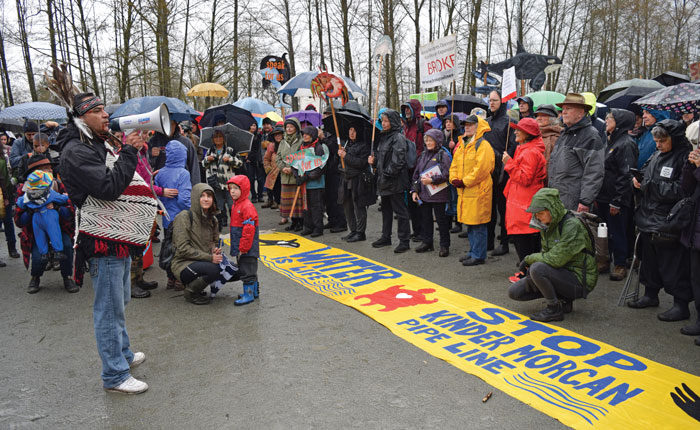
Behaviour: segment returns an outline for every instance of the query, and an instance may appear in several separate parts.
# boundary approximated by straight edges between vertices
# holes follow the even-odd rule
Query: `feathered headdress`
[[[90,139],[93,137],[92,131],[90,129],[81,118],[79,118],[74,109],[75,96],[81,91],[74,85],[66,64],[61,64],[60,67],[53,63],[51,64],[52,72],[51,76],[45,70],[45,76],[47,84],[47,89],[58,99],[60,104],[66,108],[69,120],[74,122],[80,132]]]

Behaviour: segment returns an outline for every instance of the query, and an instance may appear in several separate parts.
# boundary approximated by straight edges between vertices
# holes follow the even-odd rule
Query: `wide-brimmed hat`
[[[522,119],[517,123],[511,122],[510,125],[513,129],[519,130],[528,134],[532,136],[540,136],[541,132],[538,124],[536,120],[532,118],[527,117]]]
[[[547,115],[551,117],[558,117],[558,113],[554,105],[548,104],[544,104],[546,105],[541,105],[537,108],[535,112],[535,117],[539,114],[543,114]]]
[[[561,108],[565,105],[577,105],[585,109],[586,113],[592,109],[592,105],[588,104],[585,98],[582,94],[576,93],[568,93],[565,98],[561,103],[558,103],[555,105]]]
[[[52,166],[51,160],[47,156],[43,154],[33,154],[27,161],[27,169],[25,173],[26,175],[34,170],[39,169],[46,166]]]

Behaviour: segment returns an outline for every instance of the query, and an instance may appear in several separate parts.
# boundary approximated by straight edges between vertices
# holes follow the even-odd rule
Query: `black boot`
[[[12,244],[8,243],[8,248],[9,256],[12,258],[19,258],[20,256],[16,249],[16,244]]]
[[[492,251],[491,254],[493,256],[501,256],[506,254],[510,251],[509,250],[508,244],[501,244]]]
[[[140,286],[134,285],[133,285],[131,289],[131,297],[134,298],[146,298],[150,296],[151,295],[150,291],[144,290],[139,287]]]
[[[40,289],[40,278],[37,276],[32,276],[29,284],[27,289],[27,293],[32,294],[33,294],[37,293]]]
[[[64,287],[68,293],[76,293],[80,291],[80,289],[70,277],[64,277],[63,279],[64,285]]]
[[[529,317],[533,320],[543,322],[560,321],[564,321],[564,313],[561,302],[558,301],[554,304],[547,304],[546,308],[541,311],[534,314]]]
[[[700,335],[700,316],[698,316],[698,319],[695,324],[690,324],[692,325],[685,326],[680,329],[681,334],[692,336],[696,336]]]
[[[434,245],[431,243],[422,242],[415,250],[416,253],[423,253],[431,251],[434,251]]]
[[[687,319],[691,316],[688,307],[688,303],[682,302],[675,299],[673,306],[668,310],[664,312],[657,315],[658,319],[662,321],[669,322],[679,321]]]
[[[347,239],[348,244],[349,243],[361,241],[365,241],[366,240],[366,236],[365,233],[360,233],[358,232],[354,235]]]
[[[157,281],[147,281],[142,278],[141,278],[137,281],[136,285],[140,288],[144,290],[150,290],[155,289],[159,286]]]
[[[650,297],[645,295],[640,298],[636,300],[627,302],[628,307],[636,309],[640,309],[650,307],[655,307],[659,306],[659,301],[658,297]]]

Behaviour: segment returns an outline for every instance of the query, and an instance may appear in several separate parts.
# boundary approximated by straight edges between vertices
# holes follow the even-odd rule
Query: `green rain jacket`
[[[579,219],[573,216],[568,217],[562,224],[561,234],[559,224],[569,211],[565,208],[559,196],[559,191],[552,188],[542,188],[534,195],[528,212],[532,212],[533,214],[530,224],[533,228],[540,230],[542,251],[525,256],[525,261],[529,266],[537,262],[542,262],[554,268],[564,268],[574,273],[582,285],[586,286],[588,292],[592,291],[597,283],[598,274],[594,253],[594,249],[586,228]],[[553,218],[549,225],[542,224],[535,218],[535,213],[545,209],[549,210]]]

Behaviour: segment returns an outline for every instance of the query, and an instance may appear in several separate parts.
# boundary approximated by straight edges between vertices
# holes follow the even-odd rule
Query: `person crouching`
[[[507,293],[512,300],[526,301],[544,297],[548,306],[543,310],[534,314],[530,318],[537,321],[562,321],[565,313],[571,312],[573,300],[580,298],[585,298],[594,288],[597,282],[598,274],[593,245],[587,229],[580,220],[564,207],[557,190],[552,188],[542,188],[535,193],[527,211],[533,214],[531,221],[532,227],[540,230],[542,251],[528,255],[520,262],[520,269],[527,276],[512,284]]]
[[[257,274],[257,265],[259,254],[259,235],[257,210],[249,199],[250,191],[250,181],[246,175],[236,175],[227,182],[228,187],[233,203],[230,218],[230,238],[231,244],[230,255],[237,258],[240,277],[243,283],[244,293],[233,303],[238,306],[248,304],[259,296],[259,284]]]

